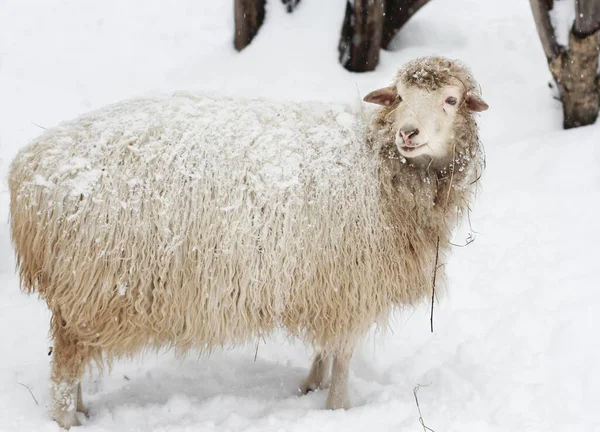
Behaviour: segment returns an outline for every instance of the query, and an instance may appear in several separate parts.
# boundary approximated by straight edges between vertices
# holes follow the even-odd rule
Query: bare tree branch
[[[40,405],[39,404],[32,391],[30,387],[22,383],[18,382],[17,383],[26,388],[29,392],[33,399],[36,404],[36,405]]]
[[[435,295],[436,279],[438,267],[439,251],[440,239],[438,235],[437,241],[436,252],[436,256],[435,260],[433,277],[432,284],[432,291],[431,306],[430,327],[432,334],[434,330],[433,321],[434,305],[435,299]]]
[[[552,0],[530,0],[530,2],[536,26],[544,51],[549,62],[553,59],[559,56],[561,52],[561,48],[557,41],[554,29],[551,22],[549,12],[552,8],[553,4]]]
[[[431,384],[424,385],[416,384],[418,385],[413,388],[413,392],[419,415],[419,423],[423,426],[424,432],[436,432],[430,428],[426,426],[424,421],[420,407],[419,401],[417,395],[418,390],[422,387],[425,387]]]

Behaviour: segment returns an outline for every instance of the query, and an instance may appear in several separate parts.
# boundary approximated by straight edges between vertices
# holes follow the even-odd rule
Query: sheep
[[[353,348],[374,324],[385,328],[392,308],[414,306],[431,296],[433,278],[438,292],[444,284],[444,268],[435,269],[435,261],[443,262],[449,250],[451,232],[471,203],[484,160],[477,133],[475,113],[487,109],[471,72],[459,62],[439,57],[414,59],[399,70],[392,85],[369,93],[363,101],[381,106],[365,112],[350,106],[311,102],[289,103],[185,93],[121,101],[50,129],[18,153],[9,170],[11,232],[23,291],[40,294],[50,308],[53,355],[51,378],[52,416],[64,429],[80,424],[76,412],[88,413],[81,398],[81,377],[95,363],[100,371],[114,359],[168,346],[183,354],[193,348],[205,351],[251,342],[280,329],[318,349],[310,373],[300,388],[305,392],[330,385],[327,409],[349,408],[348,371]]]

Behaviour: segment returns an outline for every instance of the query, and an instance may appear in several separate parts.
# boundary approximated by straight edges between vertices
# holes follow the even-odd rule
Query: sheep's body
[[[392,307],[413,304],[431,296],[435,260],[442,262],[449,245],[450,219],[467,206],[473,172],[459,153],[455,161],[462,166],[448,175],[400,161],[382,120],[367,120],[351,108],[313,103],[291,104],[180,94],[167,97],[131,100],[98,110],[48,131],[17,155],[10,172],[12,234],[24,289],[39,292],[53,313],[55,416],[64,427],[78,423],[69,408],[83,408],[77,387],[84,365],[134,353],[146,347],[173,346],[182,353],[191,348],[205,349],[252,341],[280,327],[323,350],[322,359],[334,354],[334,386],[345,387],[348,353],[374,322],[384,325]],[[321,384],[325,369],[316,363],[308,387]],[[334,395],[333,407],[347,406],[347,397]],[[443,268],[437,271],[437,288],[443,280]]]
[[[49,131],[20,154],[11,171],[13,232],[26,289],[40,291],[54,313],[65,321],[65,330],[86,346],[99,347],[105,354],[130,354],[145,345],[172,345],[178,348],[211,347],[255,339],[280,325],[327,349],[333,349],[378,320],[384,320],[391,305],[413,303],[431,292],[431,251],[421,272],[406,271],[407,256],[381,206],[377,152],[365,147],[365,129],[350,109],[313,104],[288,105],[269,102],[177,96],[165,98],[136,100],[114,105]]]

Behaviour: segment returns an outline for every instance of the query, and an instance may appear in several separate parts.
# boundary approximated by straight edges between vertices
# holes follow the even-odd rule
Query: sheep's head
[[[441,167],[447,165],[458,153],[471,154],[477,132],[473,113],[486,110],[488,106],[481,97],[476,83],[471,74],[465,67],[455,61],[439,57],[428,57],[413,60],[400,69],[392,86],[373,91],[365,97],[363,101],[382,105],[379,120],[393,136],[398,151],[401,156],[416,164],[421,163]]]

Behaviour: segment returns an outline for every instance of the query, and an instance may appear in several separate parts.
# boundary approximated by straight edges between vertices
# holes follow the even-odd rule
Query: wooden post
[[[379,57],[379,51],[381,44],[383,24],[384,0],[349,0],[346,5],[346,11],[341,33],[340,41],[338,46],[340,63],[349,71],[358,72],[373,71],[377,65]]]

